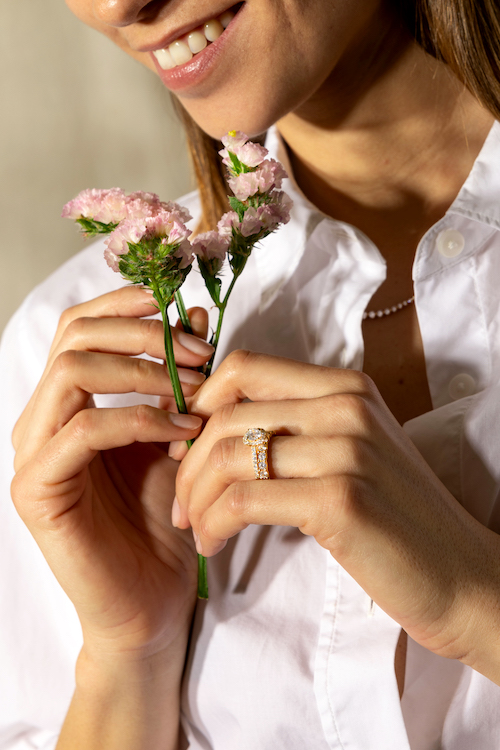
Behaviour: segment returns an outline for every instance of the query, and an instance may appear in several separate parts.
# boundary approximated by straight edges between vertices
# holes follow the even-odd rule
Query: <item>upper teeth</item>
[[[218,18],[210,20],[201,27],[170,44],[167,48],[156,50],[153,52],[161,68],[165,70],[170,69],[183,64],[191,60],[194,55],[202,51],[208,44],[217,40],[234,17],[235,14],[231,11],[227,11]]]

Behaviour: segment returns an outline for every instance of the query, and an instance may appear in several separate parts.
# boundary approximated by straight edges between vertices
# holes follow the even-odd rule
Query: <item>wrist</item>
[[[180,705],[180,690],[187,640],[187,633],[185,638],[180,638],[168,648],[148,654],[107,652],[101,648],[84,645],[78,659],[76,667],[76,687],[72,703],[57,746],[58,750],[93,750],[97,747],[105,747],[110,750],[174,750],[178,744]]]
[[[104,691],[116,685],[142,685],[146,686],[148,682],[163,683],[167,686],[180,680],[184,667],[190,623],[189,619],[180,631],[166,643],[150,643],[139,647],[127,645],[110,640],[90,637],[84,633],[84,644],[79,655],[76,666],[76,685],[84,689],[89,685],[93,686],[100,685]]]
[[[467,557],[468,566],[462,576],[457,575],[458,584],[455,602],[452,635],[449,639],[449,644],[442,655],[457,659],[500,686],[500,647],[498,641],[498,623],[500,619],[500,567],[498,562],[500,553],[500,536],[473,519],[470,523],[469,537],[468,537],[470,553]]]

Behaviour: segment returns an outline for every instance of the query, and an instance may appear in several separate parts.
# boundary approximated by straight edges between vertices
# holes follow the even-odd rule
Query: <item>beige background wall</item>
[[[171,109],[168,94],[156,77],[95,32],[87,28],[72,15],[62,0],[3,0],[0,4],[0,254],[1,261],[0,331],[30,289],[83,246],[72,222],[60,218],[62,205],[84,188],[120,186],[128,191],[140,189],[156,192],[164,199],[176,198],[189,190],[191,185],[182,133]]]

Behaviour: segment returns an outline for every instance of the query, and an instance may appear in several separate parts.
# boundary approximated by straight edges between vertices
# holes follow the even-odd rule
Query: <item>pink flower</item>
[[[161,202],[157,194],[138,191],[127,196],[126,203],[127,218],[132,219],[149,217],[155,215],[160,210]]]
[[[230,131],[220,139],[223,145],[234,153],[236,148],[241,148],[248,140],[248,136],[241,131]]]
[[[81,192],[71,201],[64,206],[62,214],[63,218],[70,218],[74,219],[85,218],[93,219],[104,224],[115,224],[126,218],[127,214],[126,203],[126,197],[124,191],[118,188],[106,189],[88,189]]]
[[[194,253],[200,257],[207,260],[217,259],[222,261],[225,259],[229,242],[227,238],[222,236],[217,231],[210,231],[197,235],[194,239],[191,244]]]
[[[288,175],[280,163],[275,160],[271,159],[265,161],[253,172],[242,173],[228,179],[228,183],[236,197],[241,201],[245,201],[250,197],[257,194],[265,194],[273,189],[281,187],[283,179]]]
[[[189,222],[193,218],[186,207],[184,207],[179,204],[175,202],[167,201],[160,204],[162,210],[176,215],[181,223],[185,223]]]
[[[262,224],[260,219],[256,208],[250,208],[246,210],[242,221],[239,227],[239,231],[244,237],[248,237],[252,235],[258,234],[262,228]]]
[[[258,144],[248,140],[248,136],[240,131],[233,131],[221,139],[225,148],[219,152],[223,162],[227,166],[231,169],[232,163],[229,156],[229,152],[235,154],[240,161],[246,166],[250,168],[256,167],[262,163],[266,157],[268,153],[267,149]]]
[[[191,232],[182,221],[179,213],[162,210],[152,216],[124,220],[119,225],[105,240],[107,247],[104,254],[109,266],[114,270],[118,271],[119,256],[129,252],[128,243],[138,244],[143,240],[148,240],[156,238],[161,239],[163,245],[177,246],[173,254],[181,260],[180,268],[187,268],[193,262],[193,256],[188,238]]]
[[[279,224],[285,224],[289,222],[290,218],[290,210],[293,204],[291,200],[287,194],[283,192],[275,192],[272,196],[273,200],[268,204],[261,206],[257,209],[257,215],[262,224],[262,228],[268,231],[274,231]]]
[[[90,189],[82,191],[77,197],[64,206],[62,216],[76,220],[82,218],[92,219],[105,224],[116,224],[125,219],[135,219],[151,217],[163,212],[171,212],[179,216],[181,222],[187,222],[192,218],[187,210],[175,203],[169,202],[162,202],[156,194],[139,191],[126,195],[122,189],[113,188],[108,190],[100,189]]]
[[[127,214],[128,218],[138,218],[150,216],[154,216],[161,212],[165,212],[174,213],[179,216],[180,221],[184,223],[192,219],[192,217],[187,209],[174,202],[162,202],[157,194],[139,191],[135,191],[127,196]]]
[[[192,250],[205,265],[209,266],[213,275],[219,273],[225,260],[230,241],[230,237],[224,236],[215,231],[210,231],[198,235],[191,243]]]
[[[104,240],[107,247],[104,253],[104,257],[108,264],[114,271],[118,272],[119,256],[125,254],[129,251],[128,243],[138,244],[146,233],[147,229],[145,219],[128,219],[121,222],[117,228]]]
[[[239,219],[238,215],[235,211],[231,211],[224,214],[219,221],[217,227],[219,234],[222,238],[226,238],[230,240],[232,236],[232,228],[239,228]]]
[[[233,235],[233,230],[245,237],[261,234],[265,236],[276,229],[281,224],[285,224],[290,220],[291,199],[283,191],[273,191],[269,194],[270,202],[256,208],[250,207],[245,210],[243,219],[240,223],[238,214],[234,211],[228,212],[222,216],[218,224],[219,236],[230,241]]]

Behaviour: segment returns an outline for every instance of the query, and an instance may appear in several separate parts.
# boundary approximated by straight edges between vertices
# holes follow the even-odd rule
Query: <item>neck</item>
[[[327,81],[297,110],[289,114],[278,123],[278,128],[288,146],[297,182],[307,197],[325,213],[358,226],[376,243],[387,258],[391,255],[390,227],[398,232],[403,227],[412,235],[407,243],[414,249],[423,233],[442,216],[454,199],[469,172],[494,119],[464,88],[443,64],[430,57],[393,23],[385,20],[371,26],[352,52],[348,50]]]

